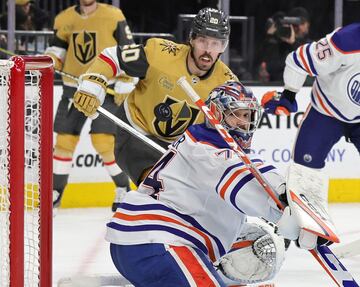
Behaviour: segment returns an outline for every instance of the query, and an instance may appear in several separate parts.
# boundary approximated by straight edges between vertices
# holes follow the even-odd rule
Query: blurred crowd
[[[45,28],[49,28],[50,22],[50,17],[49,13],[44,10],[40,9],[33,1],[29,0],[15,0],[15,21],[17,30],[42,30]],[[8,13],[6,12],[0,15],[0,25],[1,29],[5,30],[7,29]]]

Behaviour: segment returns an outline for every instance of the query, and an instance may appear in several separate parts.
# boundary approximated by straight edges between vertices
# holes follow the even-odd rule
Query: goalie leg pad
[[[276,234],[275,230],[272,226],[265,224],[245,223],[241,236],[233,246],[233,248],[219,260],[219,268],[226,277],[241,284],[251,284],[266,281],[272,279],[278,272],[284,260],[285,252],[285,247],[284,238]]]

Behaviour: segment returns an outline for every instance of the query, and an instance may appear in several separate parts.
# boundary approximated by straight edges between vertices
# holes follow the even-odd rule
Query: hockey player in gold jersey
[[[203,115],[176,83],[179,77],[185,75],[199,95],[204,99],[214,87],[229,80],[236,80],[237,78],[219,58],[226,48],[230,32],[229,18],[220,10],[209,8],[203,8],[196,16],[193,22],[188,45],[178,44],[168,40],[153,38],[148,40],[145,47],[138,45],[132,45],[125,47],[116,46],[105,49],[97,58],[84,75],[74,98],[74,105],[88,116],[95,113],[98,106],[102,104],[107,80],[124,73],[131,76],[140,78],[139,82],[117,111],[117,116],[138,130],[164,147],[176,139],[192,124],[204,122]],[[139,184],[148,169],[160,158],[160,154],[150,149],[135,137],[118,128],[116,137],[115,156],[118,164],[136,184]]]
[[[80,0],[78,5],[73,6],[63,11],[55,17],[54,28],[55,36],[45,53],[53,57],[55,68],[77,77],[84,73],[94,61],[96,57],[104,48],[115,45],[125,45],[133,43],[132,35],[121,10],[113,6],[99,3],[95,0]],[[78,82],[64,75],[63,80],[63,94],[56,113],[54,128],[57,135],[54,151],[54,172],[53,176],[54,206],[58,206],[68,181],[74,151],[79,140],[80,134],[85,122],[86,117],[72,106],[72,99],[77,87]],[[116,186],[117,198],[130,188],[128,178],[121,170],[116,163],[114,155],[114,137],[116,129],[114,124],[102,117],[92,121],[90,134],[93,146],[101,156],[106,167]],[[132,89],[133,85],[128,82],[129,77],[110,81],[109,84],[114,84],[116,93],[126,93]],[[110,112],[115,112],[118,108],[114,101],[114,96],[106,95],[104,105]],[[120,81],[127,81],[126,84]]]

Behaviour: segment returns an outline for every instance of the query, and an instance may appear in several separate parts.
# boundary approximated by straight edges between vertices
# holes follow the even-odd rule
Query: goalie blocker
[[[327,177],[323,174],[322,170],[318,170],[310,168],[294,163],[289,166],[287,177],[287,199],[289,206],[285,208],[284,213],[278,224],[280,233],[285,237],[292,240],[296,240],[300,248],[311,250],[315,248],[317,244],[330,244],[334,242],[338,243],[339,239],[336,233],[336,230],[328,211],[327,197],[328,183]]]

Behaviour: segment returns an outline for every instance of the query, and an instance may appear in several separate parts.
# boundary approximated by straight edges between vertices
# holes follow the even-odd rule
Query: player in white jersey
[[[286,187],[302,197],[308,206],[314,207],[331,226],[333,222],[328,214],[327,204],[328,180],[322,169],[325,165],[326,156],[334,145],[344,136],[348,142],[352,142],[360,153],[360,23],[355,23],[336,30],[318,41],[301,46],[287,56],[284,74],[284,91],[280,93],[273,91],[266,93],[262,99],[262,104],[268,113],[277,114],[287,114],[297,111],[296,94],[303,85],[305,80],[308,75],[315,78],[311,94],[311,103],[307,109],[299,129],[292,155],[293,162],[289,167]],[[313,235],[306,245],[308,249],[313,248],[317,238]]]
[[[298,111],[295,98],[295,94],[299,91],[308,75],[315,78],[311,94],[311,104],[307,110],[298,133],[294,149],[293,160],[297,163],[307,167],[319,169],[324,167],[327,154],[343,135],[348,142],[352,142],[360,153],[360,22],[338,29],[316,42],[303,45],[288,55],[284,72],[284,90],[279,98],[278,92],[269,92],[264,95],[262,103],[268,113],[279,114],[283,113],[287,114]]]
[[[136,286],[226,286],[223,279],[215,269],[213,263],[218,262],[224,274],[242,284],[253,283],[272,278],[280,268],[284,255],[284,239],[269,229],[246,223],[247,215],[264,218],[273,222],[278,222],[282,213],[264,191],[252,174],[244,165],[239,158],[207,120],[204,124],[193,125],[177,140],[154,166],[137,190],[127,193],[107,227],[106,239],[111,243],[110,249],[113,262],[120,273]],[[261,115],[261,108],[251,91],[238,82],[231,82],[215,88],[210,94],[206,102],[229,132],[245,151],[249,149],[252,137]],[[278,174],[275,167],[266,163],[256,155],[251,159],[279,196],[285,189],[283,177]],[[269,240],[272,250],[272,258],[259,259],[259,254],[265,252],[259,241]],[[239,242],[231,251],[233,242],[240,237]],[[258,255],[255,250],[261,248]]]

